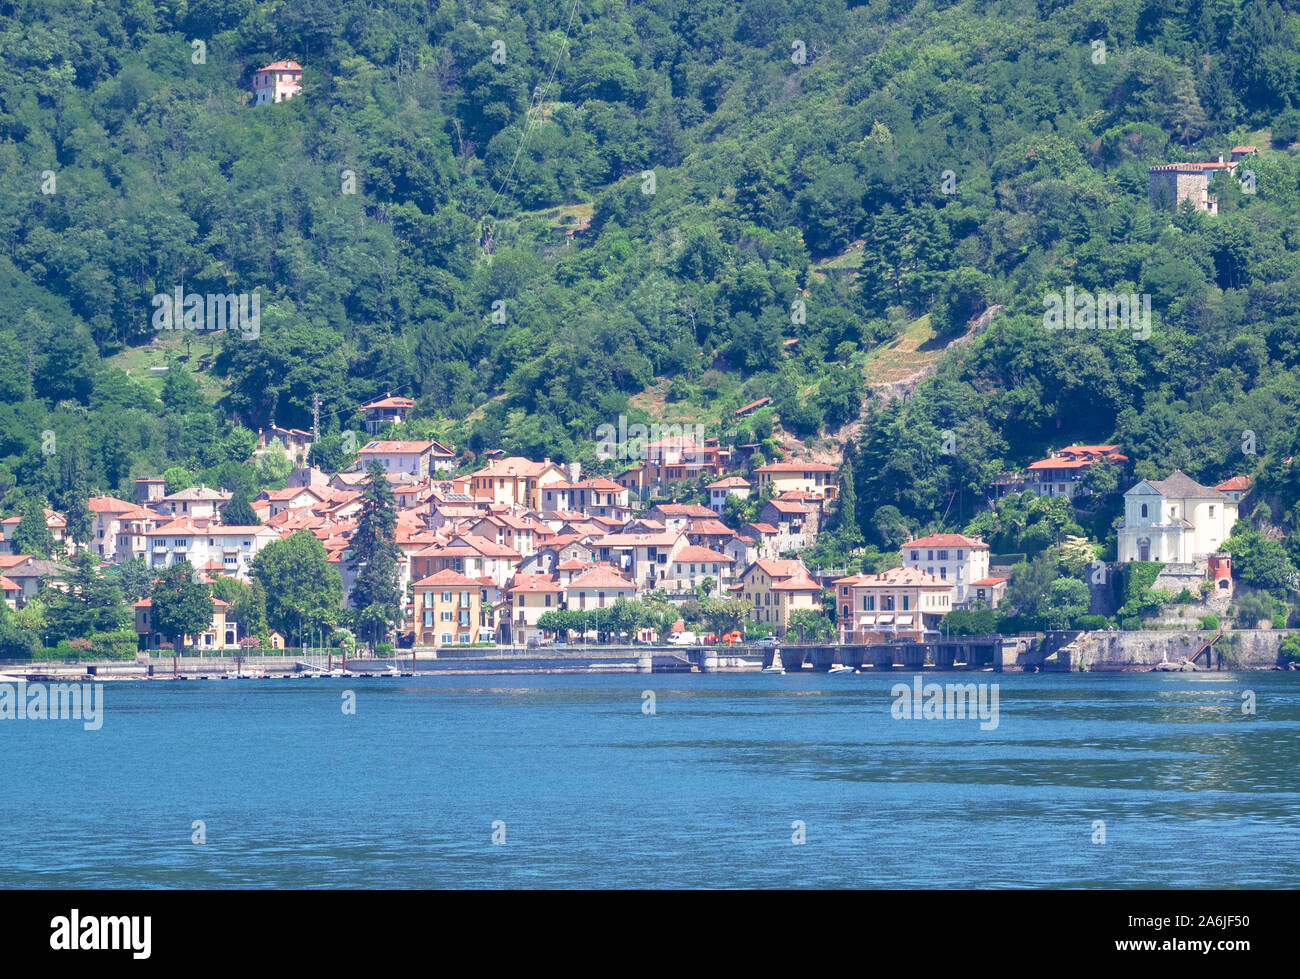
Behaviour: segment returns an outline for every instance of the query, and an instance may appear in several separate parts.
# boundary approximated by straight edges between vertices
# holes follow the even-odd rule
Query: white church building
[[[1143,480],[1124,494],[1125,508],[1123,523],[1118,530],[1118,560],[1123,563],[1135,560],[1171,563],[1189,563],[1206,558],[1220,549],[1238,519],[1238,501],[1217,489],[1201,485],[1179,470],[1163,480]]]

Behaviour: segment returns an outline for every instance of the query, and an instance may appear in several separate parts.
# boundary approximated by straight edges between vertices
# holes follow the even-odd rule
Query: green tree
[[[153,588],[151,606],[153,629],[161,635],[174,637],[174,648],[179,654],[182,650],[184,637],[199,635],[211,627],[214,611],[210,586],[197,580],[195,571],[188,561],[181,561],[161,571]]]
[[[39,501],[30,500],[23,506],[22,515],[11,539],[12,554],[26,554],[48,559],[55,552],[56,544],[46,519],[43,508]]]
[[[91,542],[94,531],[94,515],[89,507],[87,490],[84,476],[79,472],[75,478],[72,490],[67,494],[64,515],[66,524],[65,536],[83,548]]]
[[[238,624],[240,635],[244,637],[266,637],[269,633],[267,616],[265,588],[260,581],[254,580],[249,584],[245,584],[234,578],[219,576],[212,581],[213,597],[228,603],[227,619]]]
[[[86,638],[97,632],[111,632],[127,628],[131,623],[131,616],[118,585],[109,577],[100,573],[95,560],[88,552],[81,551],[72,558],[64,589],[49,589],[46,594],[47,614],[47,636],[54,641],[75,638]]]
[[[728,599],[716,598],[698,603],[700,616],[710,632],[720,635],[733,630],[740,630],[753,609],[752,601],[741,599]]]
[[[809,640],[818,641],[824,641],[834,637],[834,628],[830,620],[824,612],[811,609],[799,609],[790,613],[790,628],[796,632],[801,643]]]
[[[122,595],[123,601],[129,605],[142,598],[149,596],[152,587],[153,575],[142,556],[108,567],[103,572],[105,577],[115,583]]]
[[[403,556],[396,542],[396,497],[379,462],[372,462],[368,471],[368,477],[356,528],[351,540],[352,566],[355,571],[353,603],[357,610],[357,622],[359,637],[372,644],[386,637],[390,629],[402,620],[402,600],[399,564]]]
[[[329,561],[322,543],[307,530],[299,530],[286,538],[270,543],[255,556],[250,568],[250,576],[264,591],[266,621],[270,627],[290,639],[291,645],[301,645],[303,637],[330,630],[339,623],[342,615],[343,585],[340,573]]]
[[[1065,629],[1081,616],[1088,612],[1089,604],[1089,588],[1084,582],[1074,578],[1059,578],[1052,582],[1039,607],[1038,614],[1046,628],[1055,629]]]
[[[261,524],[249,501],[247,493],[242,487],[237,487],[232,493],[232,497],[222,510],[221,517],[222,524],[228,526],[256,526]]]

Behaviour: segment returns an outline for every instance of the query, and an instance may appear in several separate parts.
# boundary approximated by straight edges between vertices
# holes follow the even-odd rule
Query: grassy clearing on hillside
[[[127,374],[135,381],[148,387],[158,394],[162,391],[166,376],[164,372],[153,373],[150,368],[166,366],[173,358],[181,366],[193,371],[201,389],[214,402],[225,394],[226,386],[223,380],[209,373],[207,369],[219,348],[214,342],[216,334],[202,337],[182,332],[160,334],[148,344],[127,348],[106,359],[106,364]]]

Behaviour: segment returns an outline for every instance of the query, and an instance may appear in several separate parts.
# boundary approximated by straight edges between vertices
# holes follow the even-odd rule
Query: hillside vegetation
[[[1300,296],[1300,173],[1290,147],[1300,127],[1300,22],[1294,4],[1216,0],[973,2],[722,0],[444,2],[335,0],[171,2],[0,1],[0,297],[0,488],[6,513],[34,495],[63,507],[75,493],[126,490],[133,477],[171,469],[228,486],[276,475],[246,466],[251,431],[270,423],[309,428],[316,397],[324,434],[359,425],[358,404],[389,391],[417,398],[417,417],[400,435],[434,435],[456,446],[593,462],[597,424],[664,405],[740,445],[766,436],[733,410],[766,396],[784,433],[808,440],[855,432],[857,520],[872,538],[878,508],[892,505],[912,526],[965,524],[982,505],[990,476],[1069,441],[1119,442],[1141,476],[1181,467],[1204,481],[1250,472],[1286,526],[1295,526]],[[1148,206],[1148,165],[1211,158],[1256,143],[1254,194],[1224,178],[1218,216]],[[151,297],[175,290],[261,295],[260,334],[154,334]],[[1042,324],[1044,294],[1069,287],[1150,294],[1153,332],[1049,331]],[[250,107],[251,72],[286,57],[305,65],[303,94],[279,105]],[[934,366],[906,400],[879,406],[868,385]],[[1004,308],[968,342],[937,352],[992,304]],[[148,374],[167,350],[166,381]]]

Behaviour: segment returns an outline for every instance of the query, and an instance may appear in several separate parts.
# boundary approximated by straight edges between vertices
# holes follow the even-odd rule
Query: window
[[[423,615],[423,625],[427,628],[433,627],[434,623],[432,610],[425,608]]]
[[[960,561],[964,560],[964,551],[958,548],[957,553],[957,560]]]
[[[946,573],[947,569],[946,566],[940,566],[940,573],[939,578],[946,581]]]
[[[1215,515],[1215,505],[1210,505],[1208,509],[1208,514],[1212,519]]]
[[[452,638],[451,634],[444,633],[441,634],[440,643],[444,645],[452,643]]]
[[[1141,505],[1140,512],[1140,516],[1144,519],[1148,517],[1148,505],[1144,503]]]
[[[904,595],[902,597],[902,610],[907,611],[910,607],[910,596]]]
[[[937,554],[937,560],[942,561],[948,561],[948,554],[947,550],[939,550]]]
[[[453,612],[445,610],[440,613],[440,621],[446,622],[453,621]]]
[[[452,592],[441,592],[441,598],[442,602],[446,603],[450,603],[452,598]]]

